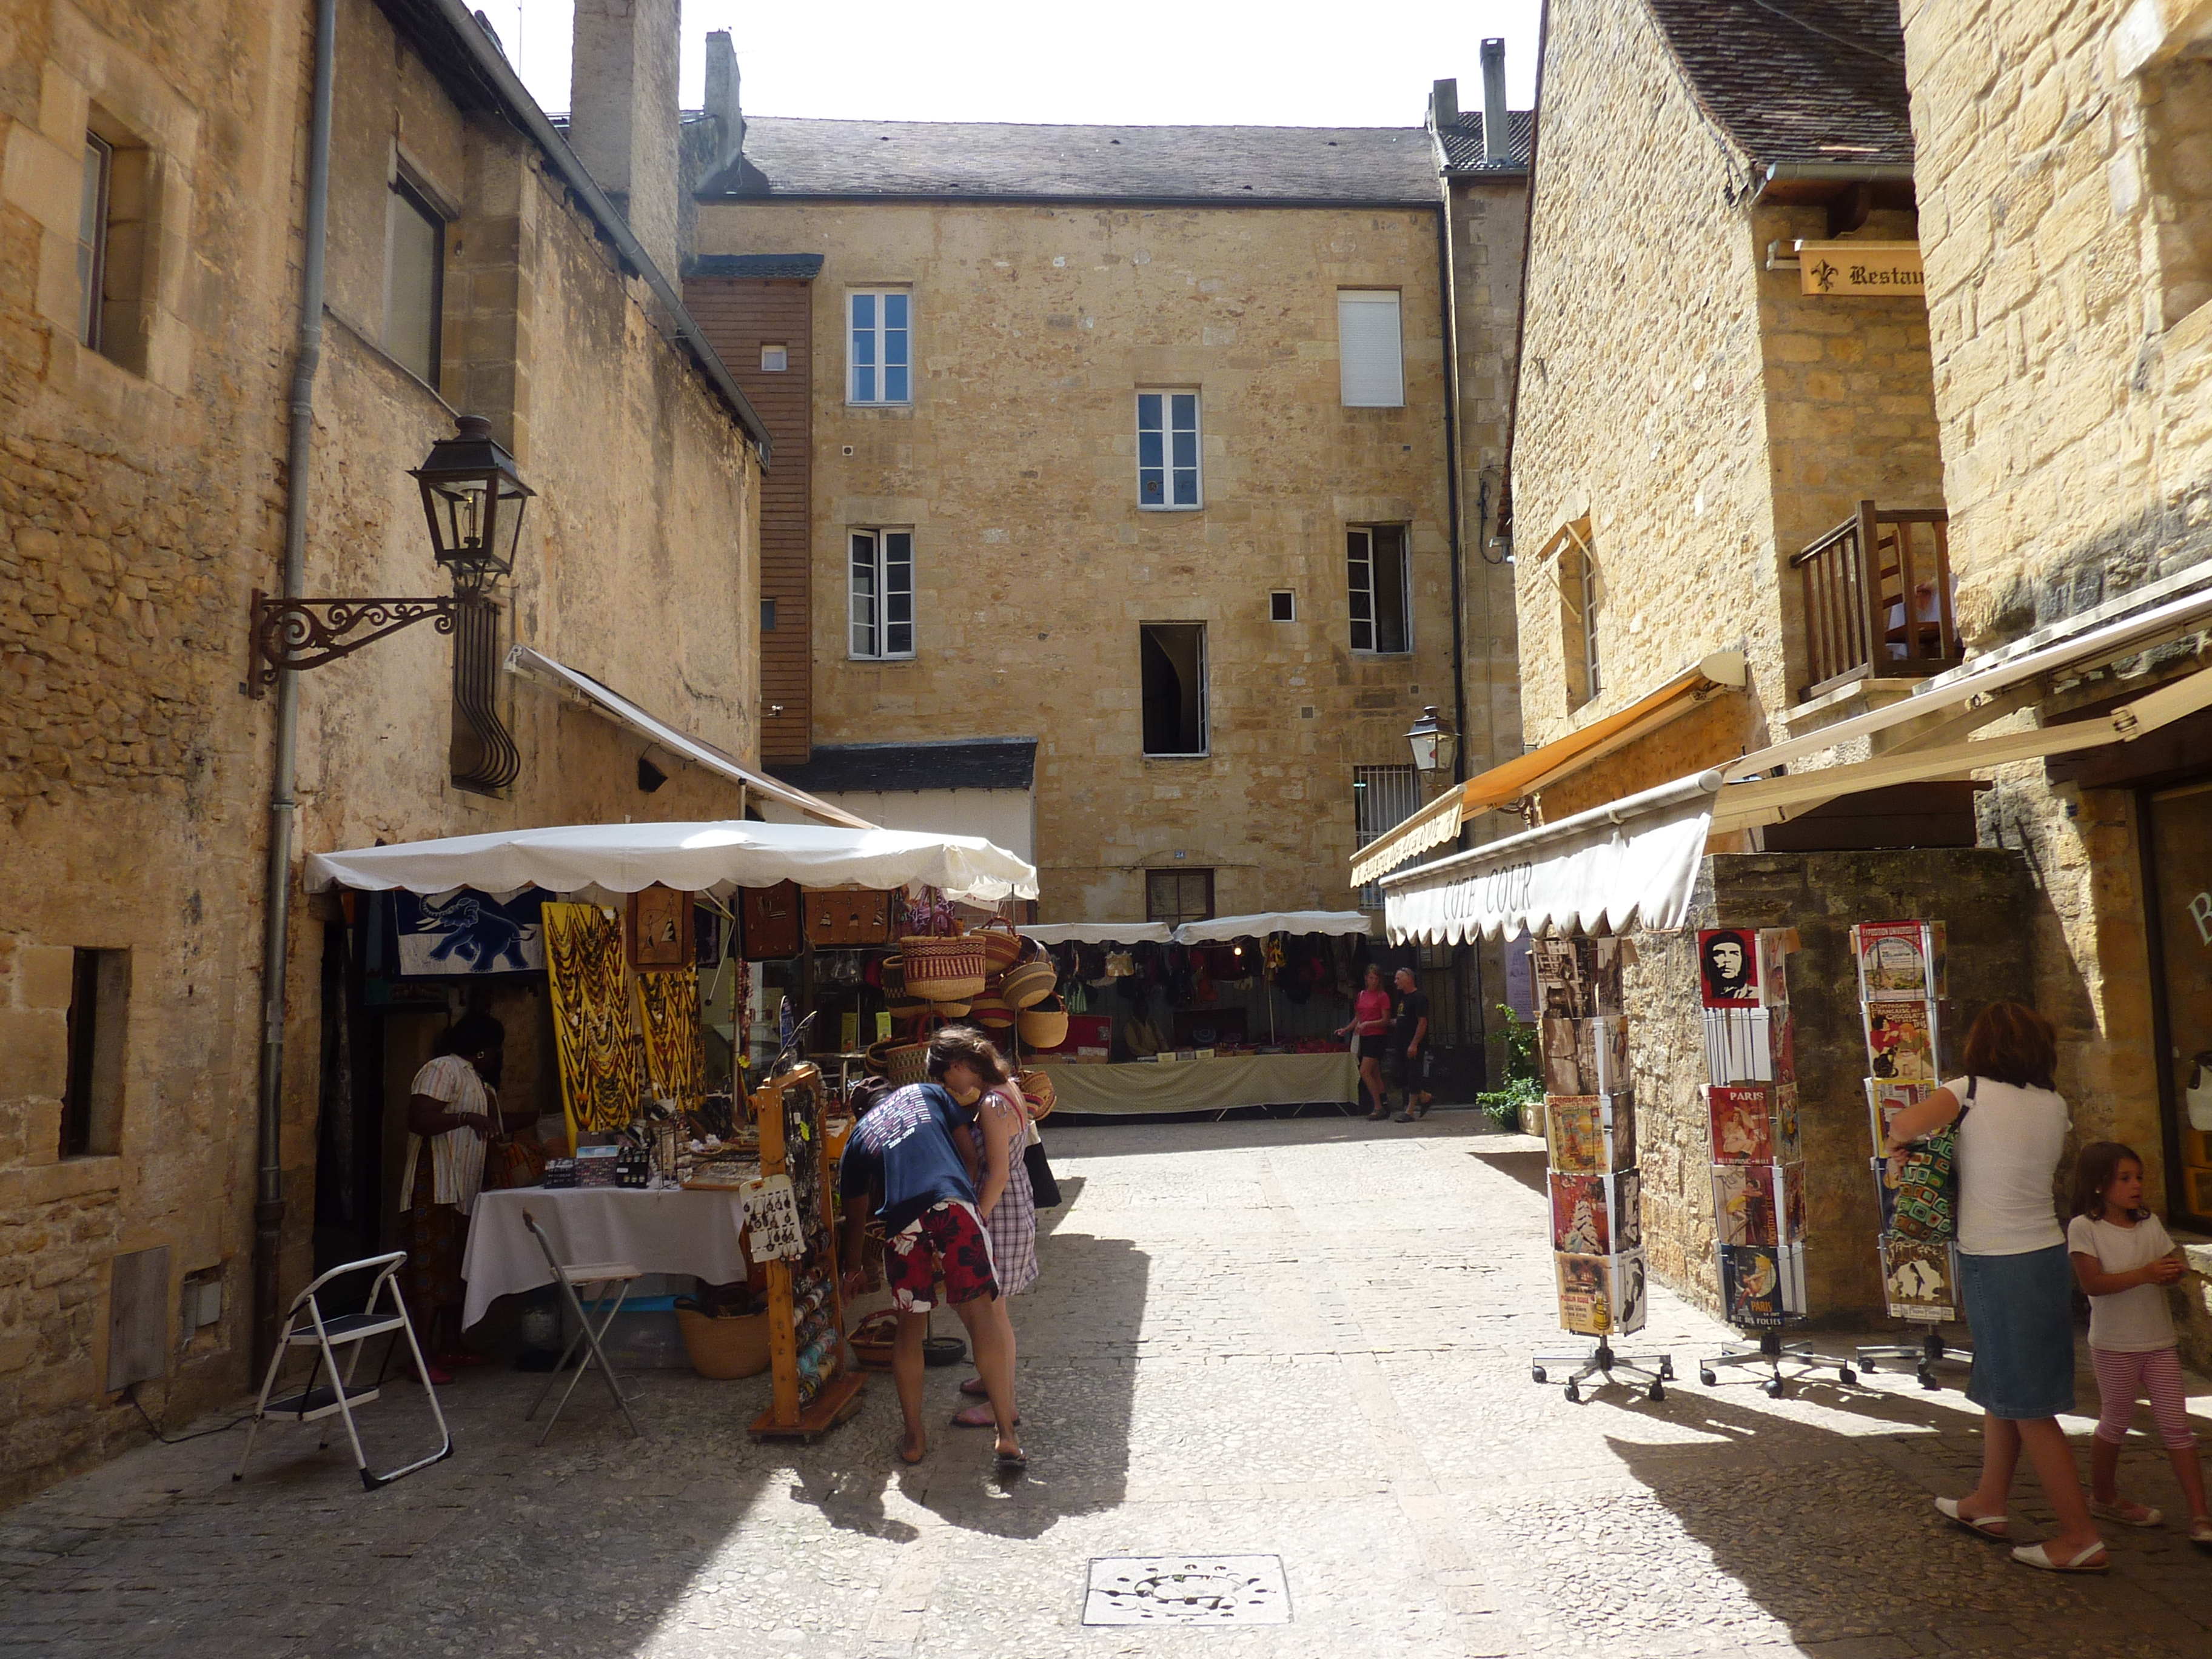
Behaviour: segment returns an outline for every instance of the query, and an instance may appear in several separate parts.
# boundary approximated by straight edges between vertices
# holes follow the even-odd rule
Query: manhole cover
[[[1281,1559],[1272,1554],[1218,1557],[1097,1558],[1091,1561],[1083,1623],[1086,1626],[1124,1626],[1152,1623],[1204,1624],[1285,1624],[1291,1619]]]

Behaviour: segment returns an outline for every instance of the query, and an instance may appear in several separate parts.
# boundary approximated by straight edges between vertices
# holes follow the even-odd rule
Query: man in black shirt
[[[1430,1006],[1428,996],[1418,988],[1418,979],[1413,969],[1401,966],[1395,975],[1395,1004],[1390,1054],[1404,1091],[1404,1107],[1394,1118],[1398,1122],[1415,1121],[1425,1116],[1433,1097],[1428,1090]]]

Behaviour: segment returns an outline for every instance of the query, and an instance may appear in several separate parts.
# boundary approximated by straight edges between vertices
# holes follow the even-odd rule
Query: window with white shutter
[[[1345,289],[1338,292],[1341,399],[1345,407],[1402,407],[1405,402],[1399,295],[1395,291]]]

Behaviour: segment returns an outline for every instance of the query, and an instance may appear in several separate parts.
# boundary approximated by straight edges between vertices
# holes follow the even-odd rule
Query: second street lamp
[[[1428,704],[1406,735],[1411,747],[1415,768],[1423,775],[1452,771],[1456,752],[1456,737],[1443,717],[1438,706]]]

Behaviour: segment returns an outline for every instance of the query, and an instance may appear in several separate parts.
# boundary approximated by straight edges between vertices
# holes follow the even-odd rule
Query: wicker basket
[[[1056,1090],[1050,1077],[1044,1071],[1032,1070],[1019,1073],[1018,1085],[1032,1121],[1040,1121],[1049,1115],[1056,1105]]]
[[[710,1379],[726,1380],[751,1376],[767,1370],[770,1362],[769,1318],[765,1312],[747,1316],[711,1317],[690,1306],[675,1309],[684,1343],[696,1373]]]
[[[1022,1042],[1028,1048],[1042,1049],[1056,1048],[1066,1041],[1069,1028],[1069,1018],[1064,999],[1052,995],[1035,1006],[1020,1011],[1018,1028]]]
[[[984,990],[987,977],[985,948],[981,941],[972,934],[953,937],[908,937],[901,940],[904,988],[911,994],[938,1003],[967,1001]]]
[[[943,1021],[962,1021],[969,1017],[972,1005],[970,1000],[963,999],[932,1002],[931,1012]]]
[[[868,1070],[897,1085],[927,1081],[927,1043],[887,1042],[875,1043],[867,1051]]]
[[[852,1329],[848,1340],[859,1364],[866,1370],[886,1370],[890,1366],[897,1321],[896,1314],[887,1308],[867,1315]]]
[[[986,924],[969,936],[981,942],[985,953],[987,974],[995,976],[1020,958],[1025,942],[1009,923],[1000,921]]]
[[[988,994],[975,998],[969,1007],[969,1016],[975,1024],[989,1030],[1000,1031],[1012,1028],[1016,1024],[1016,1012],[1002,997]]]
[[[901,990],[886,995],[886,1012],[895,1023],[915,1019],[930,1012],[932,1004]]]
[[[1018,1009],[1026,1009],[1052,995],[1057,982],[1057,974],[1049,962],[1041,957],[1018,964],[1006,972],[1001,980],[1001,994],[1010,1005]]]

